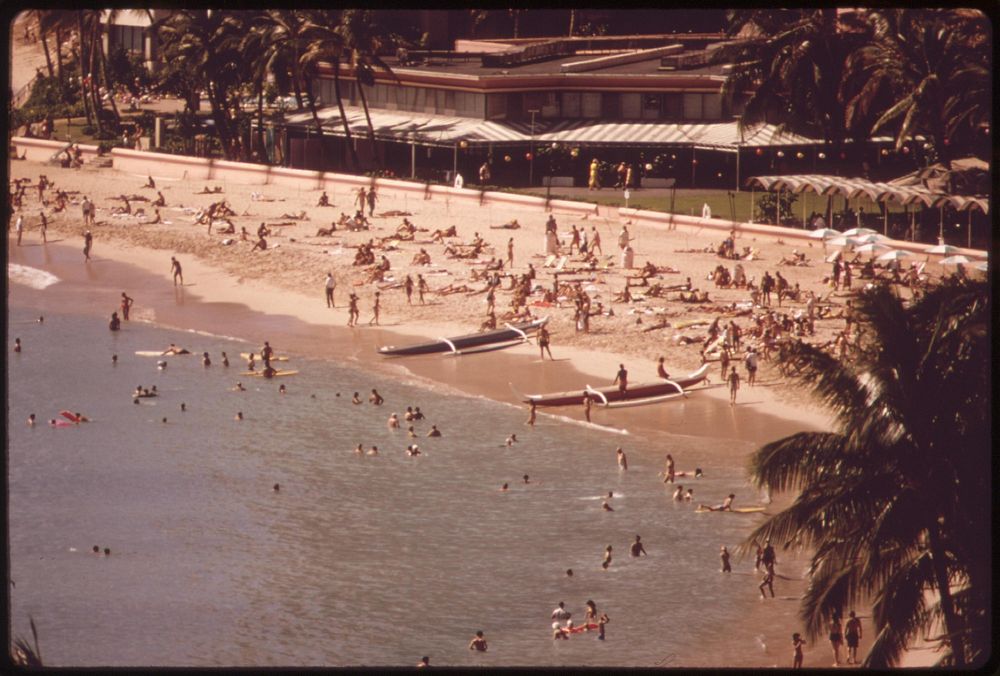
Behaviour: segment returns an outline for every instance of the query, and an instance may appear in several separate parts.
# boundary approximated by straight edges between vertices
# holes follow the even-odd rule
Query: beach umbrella
[[[853,241],[858,244],[884,243],[890,239],[878,233],[873,233],[871,234],[866,234],[853,237]]]
[[[829,255],[824,261],[828,263],[832,263],[841,257],[841,252],[838,250]]]
[[[943,244],[939,244],[925,250],[925,253],[930,254],[935,254],[948,256],[957,253],[960,249],[951,245]]]
[[[891,250],[879,256],[877,260],[882,261],[896,261],[913,256],[913,254],[904,250]]]
[[[860,236],[867,235],[874,235],[878,232],[869,228],[859,227],[850,229],[844,232],[843,235],[850,237]]]
[[[952,255],[937,262],[941,265],[949,265],[947,266],[955,265],[968,264],[970,261],[970,259],[963,255]]]
[[[988,272],[988,261],[981,261],[972,266],[975,269],[984,272]]]
[[[860,246],[855,249],[855,252],[860,253],[872,253],[888,251],[890,247],[884,244],[876,242],[872,242]]]
[[[849,237],[841,235],[834,238],[824,241],[831,246],[836,247],[843,247],[852,246],[858,243],[855,240]]]
[[[842,235],[839,231],[829,228],[818,228],[818,229],[811,231],[808,236],[814,239],[822,239],[824,240]]]

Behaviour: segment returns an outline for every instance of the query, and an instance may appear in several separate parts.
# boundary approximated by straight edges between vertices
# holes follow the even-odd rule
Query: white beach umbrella
[[[829,228],[818,228],[818,229],[811,231],[808,236],[815,239],[822,239],[824,240],[842,235],[839,231]]]
[[[860,253],[873,253],[888,251],[890,247],[884,244],[876,242],[872,242],[860,246],[855,249],[855,252]]]
[[[834,247],[844,247],[853,246],[858,243],[853,238],[841,235],[825,241],[827,244]]]
[[[925,253],[930,254],[944,255],[947,256],[956,253],[959,249],[951,245],[943,244],[938,244],[925,250]]]
[[[988,261],[981,261],[972,266],[975,269],[984,272],[988,272]]]
[[[883,243],[889,241],[889,238],[877,233],[872,233],[870,234],[866,234],[854,236],[852,239],[857,244]]]
[[[891,250],[879,256],[877,260],[882,261],[896,261],[913,256],[913,254],[904,250]]]
[[[841,257],[841,251],[838,250],[829,255],[824,261],[828,263],[832,263],[836,260]]]
[[[843,233],[845,236],[852,237],[856,236],[873,234],[877,234],[877,231],[869,228],[853,228],[848,230]]]
[[[970,259],[963,255],[952,255],[937,262],[941,265],[945,265],[949,266],[954,265],[966,264],[970,263]]]

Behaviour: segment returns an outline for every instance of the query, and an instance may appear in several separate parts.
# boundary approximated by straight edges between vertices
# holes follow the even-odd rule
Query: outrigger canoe
[[[528,338],[528,333],[535,331],[548,322],[548,316],[534,321],[508,324],[504,328],[449,338],[440,338],[433,341],[403,347],[387,346],[380,347],[378,353],[387,356],[406,356],[441,353],[463,354],[500,349],[525,342]]]
[[[689,388],[706,380],[710,365],[705,363],[697,370],[683,377],[671,380],[663,380],[629,386],[623,394],[616,385],[596,389],[589,386],[572,391],[546,394],[521,394],[511,386],[523,403],[533,403],[539,407],[548,407],[582,405],[584,391],[588,392],[596,405],[611,408],[646,405],[663,401],[686,395]]]

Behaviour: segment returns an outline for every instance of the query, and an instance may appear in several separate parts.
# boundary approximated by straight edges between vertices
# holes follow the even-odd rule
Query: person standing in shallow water
[[[488,645],[482,630],[476,632],[475,637],[470,641],[469,648],[470,650],[474,650],[480,652],[486,652],[488,649]]]

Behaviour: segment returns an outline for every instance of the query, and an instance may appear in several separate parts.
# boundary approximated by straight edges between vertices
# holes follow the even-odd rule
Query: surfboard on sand
[[[272,377],[289,376],[294,375],[300,372],[297,370],[276,370]],[[247,371],[242,373],[244,376],[257,377],[265,377],[262,371]]]
[[[694,511],[701,513],[706,513],[710,512],[723,513],[729,512],[734,513],[757,513],[762,512],[766,509],[763,507],[750,507],[734,508],[730,510],[712,510],[705,508],[699,507]]]

